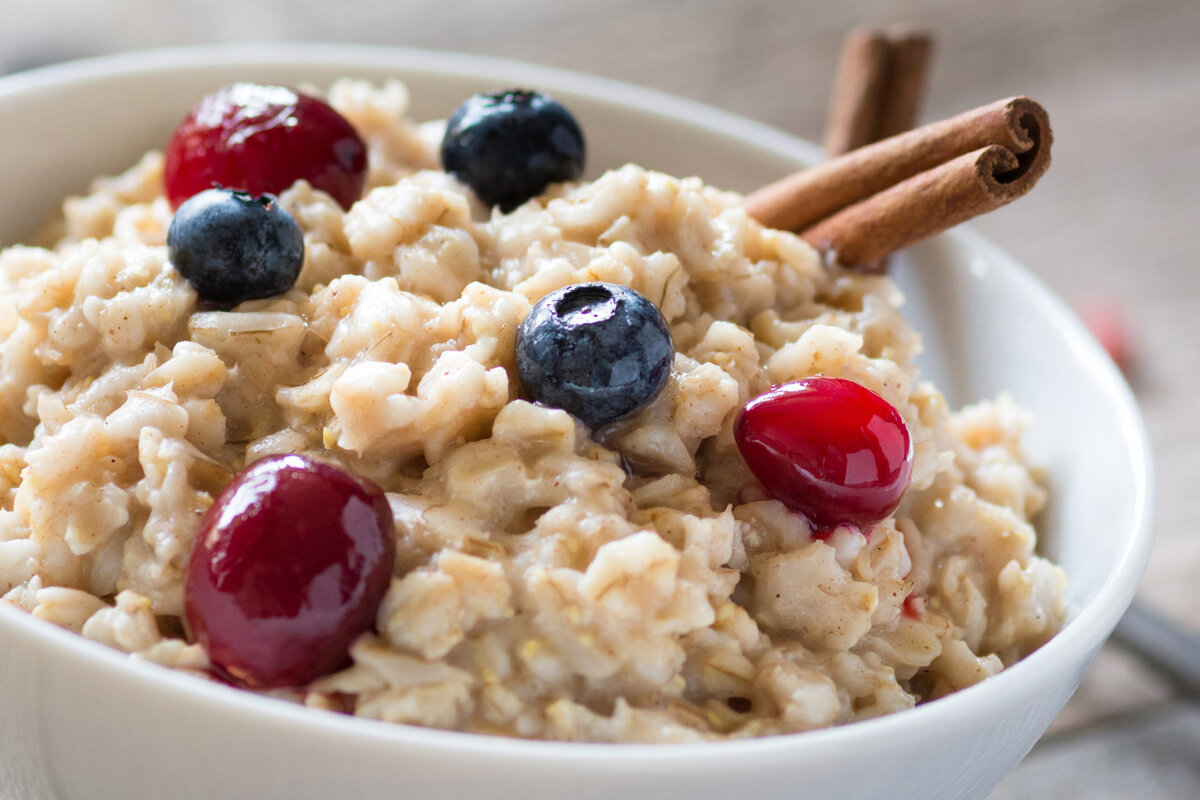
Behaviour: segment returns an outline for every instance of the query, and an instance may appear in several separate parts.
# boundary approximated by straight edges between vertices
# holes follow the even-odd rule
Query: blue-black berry
[[[568,286],[540,299],[519,327],[516,340],[517,371],[526,395],[532,400],[566,410],[593,428],[622,419],[649,404],[661,391],[669,375],[675,350],[666,321],[652,302],[626,286],[606,283],[587,283]]]
[[[556,101],[542,93],[513,89],[474,96],[463,103],[448,119],[441,150],[443,167],[471,187],[483,202],[507,212],[543,192],[549,184],[578,179],[584,170],[585,146],[582,131],[571,113]]]
[[[202,300],[218,305],[229,307],[246,300],[264,298],[283,293],[292,287],[302,267],[304,252],[303,234],[296,220],[279,206],[276,198],[269,194],[257,196],[233,190],[214,188],[196,194],[180,206],[168,230],[167,242],[170,262],[193,286]]]

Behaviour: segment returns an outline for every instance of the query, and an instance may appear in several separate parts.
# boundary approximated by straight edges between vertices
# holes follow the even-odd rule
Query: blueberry
[[[484,202],[507,212],[542,192],[551,183],[577,179],[583,172],[585,153],[583,134],[574,117],[559,103],[543,93],[513,89],[486,94],[478,94],[465,101],[449,118],[441,149],[443,167],[471,187]]]
[[[606,283],[586,283],[569,286],[547,295],[535,305],[518,330],[516,342],[517,372],[527,395],[535,401],[566,410],[593,428],[625,417],[649,404],[661,391],[669,374],[675,351],[667,324],[658,309],[647,298],[624,286]]]
[[[197,193],[180,206],[168,230],[167,242],[170,262],[193,286],[202,300],[222,306],[232,306],[246,300],[263,298],[286,292],[294,283],[303,265],[304,245],[302,231],[293,217],[280,207],[273,195],[265,194],[255,197],[248,193],[218,188]]]

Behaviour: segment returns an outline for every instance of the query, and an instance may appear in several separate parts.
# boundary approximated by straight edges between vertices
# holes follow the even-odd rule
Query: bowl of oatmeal
[[[73,64],[4,79],[0,94],[5,191],[0,199],[2,494],[0,513],[0,782],[30,797],[377,795],[402,789],[415,796],[861,796],[982,797],[1023,757],[1071,693],[1132,596],[1150,547],[1146,439],[1127,387],[1065,308],[999,248],[965,231],[939,237],[897,258],[891,279],[831,270],[799,239],[748,221],[738,196],[818,158],[810,144],[708,108],[576,74],[455,55],[365,48],[285,47],[158,52]],[[363,182],[347,199],[312,177],[236,214],[285,214],[297,224],[304,251],[285,283],[261,293],[214,295],[185,266],[188,245],[169,242],[175,211],[172,133],[205,96],[237,83],[303,88],[326,101],[363,142]],[[586,167],[513,202],[441,170],[444,121],[476,92],[536,87],[570,108],[586,142]],[[826,435],[851,407],[869,409],[852,433],[886,427],[904,468],[834,514],[790,500],[743,446],[761,424],[751,401],[799,402],[808,389],[855,393],[793,438]],[[613,312],[637,334],[600,333],[600,348],[568,362],[605,361],[632,341],[635,362],[666,336],[661,375],[634,380],[636,399],[614,416],[589,386],[579,407],[554,392],[575,379],[538,377],[523,364],[547,359],[523,324],[552,300],[559,319]],[[364,585],[331,633],[305,639],[320,615],[247,611],[297,571],[312,567],[306,602],[332,595],[328,580]],[[331,507],[356,557],[304,538]],[[284,529],[234,581],[221,558]],[[878,464],[893,458],[835,435],[836,451]],[[363,568],[363,536],[387,540]]]

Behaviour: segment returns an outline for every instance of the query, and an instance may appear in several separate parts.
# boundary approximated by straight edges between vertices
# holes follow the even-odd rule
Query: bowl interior
[[[148,149],[161,148],[180,117],[204,93],[235,79],[326,86],[337,77],[402,78],[411,90],[413,114],[417,119],[442,118],[472,92],[516,84],[551,90],[576,113],[588,138],[590,174],[631,161],[678,175],[697,175],[720,187],[748,191],[818,158],[815,146],[759,125],[698,105],[627,86],[536,67],[441,54],[328,46],[148,53],[44,70],[0,81],[0,172],[6,184],[0,195],[0,244],[26,240],[64,195],[85,190],[92,176],[122,171]],[[925,338],[922,372],[940,385],[954,406],[1008,392],[1035,416],[1026,441],[1033,460],[1046,467],[1053,501],[1040,526],[1046,550],[1067,571],[1076,618],[1048,646],[993,681],[909,713],[917,720],[970,711],[973,704],[1001,696],[1071,654],[1089,661],[1131,598],[1149,552],[1149,469],[1145,435],[1131,396],[1114,368],[1067,309],[1003,251],[969,232],[955,232],[912,249],[896,262],[895,276],[908,297],[907,316]],[[0,637],[19,628],[23,636],[53,641],[56,651],[106,670],[114,663],[112,654],[80,639],[66,636],[0,607]],[[161,688],[235,705],[259,700],[138,667],[131,681],[158,682]],[[842,730],[803,735],[812,744],[896,730],[894,720],[874,720]],[[290,708],[279,715],[300,726],[344,726],[346,722]],[[412,732],[378,733],[411,741]],[[434,738],[461,743],[472,736]],[[787,744],[748,745],[777,750]],[[538,744],[514,743],[529,752]]]

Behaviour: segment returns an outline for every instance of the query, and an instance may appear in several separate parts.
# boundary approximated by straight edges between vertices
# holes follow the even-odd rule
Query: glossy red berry
[[[366,181],[367,160],[365,143],[350,123],[326,103],[283,87],[236,83],[205,96],[178,125],[166,149],[164,172],[165,191],[173,209],[192,196],[215,185],[256,195],[283,192],[299,178],[328,193],[346,210],[361,197]]]
[[[898,411],[878,395],[853,381],[826,377],[813,377],[782,384],[747,403],[735,426],[735,438],[746,464],[771,495],[804,516],[820,530],[847,523],[867,528],[894,511],[910,481],[913,449],[908,429]]]
[[[302,686],[349,663],[348,648],[355,638],[372,628],[376,612],[391,579],[395,550],[394,520],[384,494],[373,484],[326,463],[294,455],[263,458],[239,474],[207,512],[191,556],[185,586],[185,614],[191,631],[219,672],[239,684],[256,688]]]

